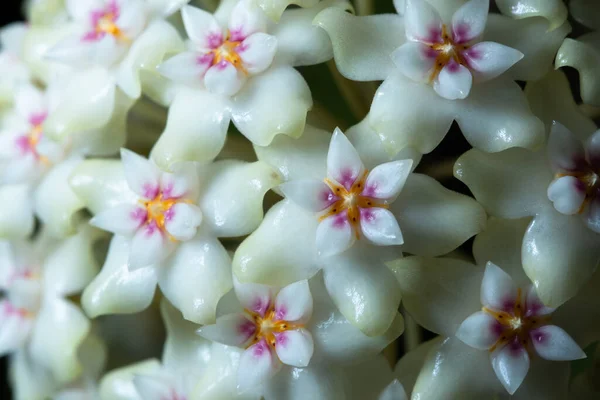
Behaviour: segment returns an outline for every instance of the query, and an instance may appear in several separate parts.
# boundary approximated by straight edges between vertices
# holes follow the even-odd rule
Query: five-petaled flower
[[[327,158],[327,177],[324,181],[308,180],[293,180],[281,185],[282,192],[289,198],[300,206],[310,211],[317,212],[320,223],[316,235],[316,241],[320,255],[328,256],[342,252],[351,246],[355,240],[363,236],[372,243],[378,245],[399,245],[403,243],[402,234],[395,216],[387,209],[389,204],[393,202],[402,189],[412,167],[413,160],[399,160],[378,165],[370,172],[366,170],[357,151],[341,131],[337,128],[332,137]]]
[[[534,353],[547,360],[564,361],[586,358],[585,354],[573,339],[562,328],[551,324],[551,315],[555,310],[546,306],[540,301],[533,285],[523,288],[517,288],[508,274],[493,263],[488,261],[481,286],[481,294],[482,310],[471,315],[459,327],[456,336],[467,345],[490,352],[492,366],[498,378],[510,394],[514,393],[522,383],[529,369],[530,359]]]
[[[464,99],[469,95],[473,81],[480,82],[492,79],[503,73],[524,57],[520,51],[498,43],[486,41],[480,41],[486,24],[489,6],[489,0],[471,0],[459,8],[452,17],[451,26],[446,25],[434,7],[424,0],[408,0],[406,4],[405,19],[406,34],[408,41],[392,53],[392,59],[404,75],[413,80],[432,84],[435,91],[441,96],[448,99]]]
[[[218,318],[215,325],[202,326],[198,331],[201,336],[224,344],[246,348],[241,357],[238,373],[238,387],[243,390],[256,386],[272,376],[281,368],[282,364],[298,367],[305,367],[309,364],[314,348],[312,335],[304,326],[310,319],[313,308],[313,301],[307,280],[303,280],[289,285],[280,290],[264,285],[235,283],[236,294],[244,310],[242,313],[224,315]]]

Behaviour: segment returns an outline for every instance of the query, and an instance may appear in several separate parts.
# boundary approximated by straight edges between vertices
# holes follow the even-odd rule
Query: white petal
[[[160,179],[160,185],[163,197],[163,199],[176,199],[183,198],[194,201],[198,198],[199,193],[200,179],[196,163],[188,162],[183,162],[172,165],[170,169],[173,172],[162,172]]]
[[[193,43],[200,49],[213,49],[219,46],[223,39],[223,35],[222,30],[215,18],[209,13],[196,7],[188,6],[184,6],[181,11],[181,13],[186,31],[187,34]]]
[[[174,247],[175,243],[171,242],[155,223],[152,222],[139,228],[131,240],[131,250],[129,260],[129,267],[134,270],[138,268],[144,267],[161,262],[170,254]]]
[[[43,122],[48,111],[48,107],[47,107],[43,92],[29,83],[18,88],[15,94],[15,106],[17,111],[21,116],[24,119],[32,125],[38,125],[40,119]]]
[[[401,231],[395,216],[387,209],[376,207],[363,209],[360,210],[360,222],[361,230],[366,239],[379,246],[400,245],[404,243]]]
[[[182,241],[189,240],[196,235],[197,230],[202,221],[202,213],[199,207],[193,204],[179,203],[174,205],[167,211],[166,216],[165,228],[171,236],[178,240]]]
[[[390,200],[395,199],[402,189],[406,180],[412,169],[413,160],[399,160],[379,165],[370,172],[367,177],[362,195],[379,199]]]
[[[468,317],[460,326],[456,333],[456,337],[468,345],[477,349],[486,350],[492,347],[498,339],[502,328],[496,320],[489,314],[480,310]]]
[[[327,185],[322,181],[306,179],[308,180],[295,180],[281,184],[278,188],[279,188],[285,197],[293,201],[294,203],[308,211],[318,212],[324,210],[335,202],[337,198],[333,193],[328,185]]]
[[[234,276],[234,287],[236,295],[243,308],[263,316],[272,304],[274,297],[274,289],[270,286],[261,284],[249,283],[240,283]]]
[[[0,209],[0,238],[23,238],[29,235],[33,231],[34,225],[33,205],[31,203],[30,187],[27,185],[2,185],[0,188],[0,203],[4,205]]]
[[[206,73],[204,79],[204,83],[207,89],[213,93],[227,96],[231,96],[237,93],[242,87],[246,79],[243,73],[232,64],[226,61],[221,61],[221,62],[212,66]]]
[[[513,344],[509,344],[494,352],[491,356],[492,366],[496,375],[507,391],[512,395],[519,387],[525,378],[529,369],[530,361],[527,351],[517,343],[513,348]]]
[[[310,332],[305,329],[299,329],[295,330],[289,330],[275,335],[276,339],[276,343],[275,348],[277,355],[282,363],[293,366],[300,367],[304,367],[308,366],[314,350],[314,343]]]
[[[271,351],[266,342],[263,340],[250,347],[241,354],[237,376],[237,387],[240,392],[253,388],[265,382],[281,369],[281,363]]]
[[[442,31],[442,21],[440,16],[436,9],[425,0],[407,0],[405,13],[404,15],[406,27],[406,37],[410,40],[428,43],[434,43],[442,41],[441,35]]]
[[[303,323],[307,321],[312,314],[313,306],[313,301],[307,280],[303,280],[289,285],[280,290],[275,299],[275,319],[280,320]]]
[[[596,233],[600,233],[600,198],[596,197],[589,204],[584,212],[583,217],[585,223],[588,228]]]
[[[251,35],[242,42],[236,49],[237,52],[242,59],[243,65],[247,72],[251,74],[257,74],[267,69],[271,64],[277,49],[277,39],[273,36],[260,32]]]
[[[330,216],[319,223],[316,232],[316,241],[318,254],[322,257],[330,256],[341,253],[353,245],[355,239],[355,235],[351,224],[348,219],[347,212],[344,211],[338,214]]]
[[[551,23],[547,30],[551,31],[562,25],[567,18],[570,10],[574,19],[586,25],[586,24],[579,19],[579,14],[576,10],[578,4],[585,3],[589,0],[579,1],[575,1],[569,4],[569,10],[563,0],[529,0],[526,4],[521,2],[523,0],[496,0],[496,5],[503,14],[510,16],[515,19],[522,19],[534,17],[543,17]],[[595,18],[593,12],[591,14],[586,8],[582,7],[585,11],[584,19],[591,18],[592,21],[598,21],[598,17]]]
[[[230,33],[230,40],[235,41],[241,41],[247,38],[252,34],[256,32],[265,32],[267,27],[267,18],[263,11],[253,2],[246,0],[242,0],[237,3],[231,12],[228,26]]]
[[[122,30],[125,35],[130,38],[136,38],[144,28],[146,24],[148,16],[147,13],[147,4],[141,0],[129,0],[121,3],[118,17],[115,22]]]
[[[209,340],[221,343],[226,345],[242,347],[246,343],[255,335],[257,327],[254,322],[245,314],[228,314],[217,318],[215,325],[206,325],[198,329],[197,333],[201,336]]]
[[[212,66],[212,62],[215,57],[211,54],[206,54],[195,52],[184,52],[179,54],[178,54],[159,65],[156,69],[165,77],[179,83],[192,84],[201,82],[208,69]]]
[[[379,396],[377,400],[408,400],[406,393],[402,384],[395,378],[384,390]],[[394,1],[398,3],[398,0]]]
[[[360,178],[364,170],[363,164],[357,151],[339,128],[336,128],[332,137],[327,157],[327,169],[328,177],[334,179],[349,190],[358,178]]]
[[[526,302],[526,315],[531,316],[546,315],[550,314],[555,311],[555,309],[544,305],[542,301],[538,297],[535,285],[530,285],[529,289],[527,293]]]
[[[428,82],[438,53],[427,45],[419,42],[407,42],[394,51],[391,55],[393,62],[404,75],[414,81],[419,82]]]
[[[597,130],[590,136],[586,142],[585,146],[586,156],[587,154],[587,159],[592,167],[596,168],[600,167],[600,130]]]
[[[586,189],[584,184],[576,178],[572,176],[563,176],[553,181],[549,186],[547,192],[548,197],[553,203],[556,210],[561,213],[567,215],[572,215],[577,214],[580,210],[586,197]]]
[[[470,0],[456,11],[452,18],[452,27],[453,39],[455,43],[467,43],[481,36],[482,35],[486,25],[489,8],[489,0]]]
[[[433,85],[435,91],[442,97],[449,100],[464,99],[469,95],[471,89],[473,78],[469,68],[452,61],[444,67],[439,74]]]
[[[98,0],[66,0],[66,8],[70,15],[72,17],[76,20],[82,21],[86,21],[90,18],[90,13],[102,7],[102,1]]]
[[[481,286],[481,304],[499,311],[511,311],[517,299],[517,289],[514,284],[512,278],[503,270],[491,262],[487,262],[485,271]]]
[[[553,122],[548,140],[547,149],[548,158],[554,170],[559,172],[568,171],[573,171],[581,168],[585,166],[585,153],[583,145],[570,130],[558,122],[554,121]]]
[[[95,217],[90,220],[90,224],[104,230],[118,234],[129,236],[132,236],[142,224],[146,222],[147,213],[145,209],[139,205],[123,204],[112,208],[107,209],[98,213]]]
[[[181,393],[176,386],[176,380],[174,376],[168,375],[163,371],[159,371],[155,373],[143,374],[135,374],[133,378],[133,383],[137,392],[142,400],[148,400],[180,399],[178,396],[187,394]]]
[[[127,366],[115,369],[107,373],[102,379],[99,386],[98,391],[101,399],[128,400],[143,400],[137,391],[134,381],[136,375],[143,374],[157,374],[161,372],[161,363],[155,359],[150,359],[142,361]]]
[[[519,51],[501,44],[493,42],[479,42],[462,53],[466,60],[476,82],[480,82],[492,79],[502,74],[523,58],[524,55]]]
[[[159,170],[148,160],[127,149],[121,149],[121,157],[126,178],[130,189],[146,199],[154,199],[158,193],[159,187]]]
[[[534,347],[539,356],[545,359],[555,361],[568,361],[586,358],[586,355],[576,342],[560,327],[553,325],[546,325],[534,330],[529,333]]]
[[[32,323],[31,319],[20,314],[18,310],[6,300],[0,301],[0,355],[3,356],[17,351],[28,338]]]

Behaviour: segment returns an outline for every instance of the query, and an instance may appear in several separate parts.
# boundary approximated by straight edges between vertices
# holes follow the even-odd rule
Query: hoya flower
[[[237,369],[236,387],[240,393],[262,386],[265,398],[274,400],[285,397],[286,389],[293,387],[296,373],[313,375],[313,371],[319,371],[314,378],[317,387],[326,386],[328,382],[337,379],[336,375],[344,365],[366,359],[382,350],[387,344],[403,332],[403,320],[397,312],[393,323],[383,335],[370,337],[366,336],[348,322],[337,310],[327,295],[320,274],[309,281],[302,280],[280,288],[257,284],[243,284],[234,279],[235,299],[230,296],[224,297],[219,307],[224,312],[216,319],[216,324],[201,327],[197,332],[205,338],[231,346],[241,347],[242,351]]]
[[[231,288],[230,257],[217,238],[243,236],[251,232],[261,221],[263,214],[262,203],[264,194],[280,181],[278,175],[264,162],[248,163],[230,160],[220,161],[200,167],[193,163],[181,164],[172,172],[161,171],[150,161],[127,150],[122,150],[122,160],[85,160],[71,176],[71,186],[94,216],[90,223],[115,234],[104,266],[100,274],[84,291],[82,303],[89,315],[137,312],[147,307],[152,300],[157,283],[170,302],[183,312],[185,318],[198,323],[212,323],[218,299]]]
[[[312,106],[310,90],[303,78],[293,67],[318,64],[332,58],[331,44],[326,32],[312,24],[315,14],[329,6],[345,10],[351,6],[344,0],[327,0],[312,8],[285,11],[278,23],[271,22],[257,4],[249,0],[223,1],[214,14],[189,6],[182,8],[183,23],[190,39],[189,50],[176,55],[159,66],[157,70],[176,85],[169,113],[168,123],[151,156],[160,167],[168,168],[177,161],[205,161],[214,158],[223,147],[230,121],[254,144],[266,146],[280,133],[299,138],[303,131],[307,112]]]
[[[361,123],[349,131],[350,142],[338,129],[333,136],[309,126],[299,140],[280,136],[268,147],[255,147],[259,158],[278,169],[287,182],[279,188],[286,198],[272,207],[259,227],[238,248],[233,259],[233,269],[240,281],[258,283],[281,287],[297,281],[309,278],[322,269],[327,290],[342,314],[353,324],[368,335],[379,335],[387,330],[395,315],[400,301],[400,292],[384,262],[399,257],[403,251],[415,254],[440,255],[451,251],[468,238],[481,230],[485,223],[485,213],[473,200],[445,189],[432,178],[411,172],[413,153],[409,150],[391,160],[372,133]]]
[[[30,80],[31,75],[29,70],[23,59],[23,41],[27,28],[24,23],[13,23],[0,29],[0,108],[8,104],[12,104],[15,89],[20,85],[26,83]]]
[[[78,356],[78,349],[90,331],[90,323],[81,310],[67,298],[80,292],[99,270],[93,254],[93,244],[99,236],[99,231],[83,227],[77,234],[57,244],[43,231],[35,243],[23,242],[2,242],[0,246],[0,285],[4,294],[0,307],[0,350],[3,355],[10,354],[14,380],[20,392],[32,393],[44,386],[68,383],[79,376],[82,371],[82,365]],[[49,385],[38,382],[34,385],[26,377],[37,376]],[[45,398],[47,393],[33,397],[24,396],[19,398]]]
[[[549,22],[541,18],[528,18],[517,20],[497,14],[488,14],[488,0],[409,0],[395,3],[400,15],[389,14],[358,17],[332,9],[323,10],[314,21],[331,36],[336,64],[340,72],[349,79],[361,81],[384,81],[377,91],[366,122],[384,144],[389,153],[394,155],[406,147],[412,147],[422,153],[429,153],[440,143],[454,120],[458,123],[465,137],[474,147],[493,153],[511,147],[535,148],[543,139],[543,126],[531,112],[521,89],[513,80],[533,80],[541,78],[550,68],[551,61],[570,27],[566,22],[548,33]]]
[[[521,263],[521,244],[529,219],[511,220],[492,219],[488,223],[488,229],[476,237],[473,249],[476,265],[458,259],[410,257],[398,260],[390,264],[403,290],[404,306],[417,322],[427,328],[443,336],[429,351],[413,391],[413,397],[432,399],[477,399],[497,396],[503,399],[509,392],[516,399],[542,398],[547,399],[566,398],[571,364],[563,361],[584,358],[585,354],[581,349],[596,340],[600,332],[597,317],[600,299],[595,288],[598,283],[598,274],[572,299],[556,310],[542,303],[533,284],[524,273]]]
[[[522,149],[513,149],[490,155],[473,149],[460,157],[455,166],[455,175],[469,187],[477,199],[491,215],[504,218],[521,218],[527,216],[534,216],[523,241],[523,265],[527,274],[536,285],[537,293],[546,305],[557,307],[575,294],[593,273],[600,259],[598,226],[595,165],[596,161],[595,132],[597,128],[594,123],[582,115],[573,101],[566,78],[558,71],[547,78],[528,87],[531,103],[540,117],[549,123],[551,130],[547,145],[535,152]]]
[[[77,212],[83,208],[83,204],[68,186],[68,177],[85,155],[104,155],[114,153],[125,140],[125,114],[117,113],[99,129],[86,130],[68,140],[57,142],[47,136],[48,121],[60,105],[70,101],[68,92],[64,92],[63,82],[57,82],[43,91],[28,83],[18,87],[15,92],[14,108],[8,111],[0,124],[0,200],[7,205],[0,212],[0,237],[9,238],[23,238],[29,235],[33,229],[35,215],[48,225],[48,230],[55,236],[59,237],[74,233],[79,217]]]
[[[555,65],[557,68],[562,67],[571,67],[577,69],[579,73],[581,97],[584,103],[593,105],[600,106],[600,80],[598,77],[597,71],[600,66],[600,25],[597,20],[600,16],[600,7],[596,2],[575,0],[569,3],[569,8],[574,19],[588,27],[593,29],[593,31],[582,35],[576,38],[566,38],[559,49],[556,56]]]
[[[517,19],[536,17],[542,17],[547,19],[550,24],[550,29],[556,29],[562,25],[568,17],[568,8],[562,0],[495,0],[496,4],[502,13]],[[575,0],[571,4],[577,1]]]

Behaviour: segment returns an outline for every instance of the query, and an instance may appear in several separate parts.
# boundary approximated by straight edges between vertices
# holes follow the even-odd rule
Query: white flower
[[[568,17],[569,11],[562,0],[495,0],[496,4],[502,13],[517,19],[536,17],[544,17],[549,21],[551,30],[560,27]],[[579,0],[574,0],[572,4]]]
[[[476,198],[492,216],[503,218],[518,218],[534,216],[523,242],[523,265],[527,274],[536,285],[538,295],[546,304],[557,307],[576,294],[579,288],[587,282],[600,260],[595,169],[595,151],[594,132],[598,130],[593,121],[581,114],[573,100],[567,80],[561,72],[557,71],[528,87],[531,106],[546,123],[551,133],[546,147],[534,152],[523,149],[511,149],[495,154],[489,154],[474,150],[469,151],[459,158],[455,166],[455,176],[468,185]],[[582,144],[586,143],[587,155]]]
[[[12,103],[15,90],[19,85],[29,82],[31,74],[23,59],[23,40],[27,31],[25,24],[19,23],[14,23],[1,28],[0,31],[0,106]]]
[[[161,172],[152,162],[126,150],[122,150],[122,161],[110,160],[86,160],[76,169],[71,179],[71,187],[95,216],[90,223],[115,233],[105,264],[100,274],[84,291],[82,302],[84,308],[91,315],[137,312],[147,307],[151,302],[157,283],[170,302],[182,311],[186,319],[199,323],[212,323],[217,302],[231,287],[230,258],[217,237],[235,237],[247,235],[258,225],[263,216],[262,203],[264,194],[280,181],[278,175],[263,162],[248,163],[224,160],[200,167],[193,163],[182,164],[172,173]]]
[[[282,185],[280,189],[286,197],[309,211],[320,213],[319,218],[320,223],[316,233],[316,241],[319,254],[329,256],[343,252],[352,245],[355,240],[362,237],[376,245],[401,245],[404,241],[395,216],[388,209],[400,192],[412,168],[413,160],[400,160],[382,164],[367,172],[356,150],[340,130],[336,129],[333,134],[327,157],[327,177],[324,181],[308,180],[293,180]]]
[[[493,42],[480,42],[487,22],[489,0],[471,0],[458,9],[453,15],[451,25],[447,26],[442,20],[436,9],[424,0],[407,0],[405,14],[404,14],[407,42],[392,53],[392,59],[404,75],[418,82],[432,83],[435,91],[441,96],[447,99],[464,99],[469,95],[473,81],[481,82],[492,79],[502,74],[523,57],[523,53],[504,45]]]
[[[215,158],[223,147],[230,121],[254,144],[266,146],[280,133],[298,138],[303,132],[307,111],[313,106],[310,90],[304,79],[293,67],[322,63],[332,57],[331,43],[326,33],[312,24],[315,14],[327,7],[346,9],[351,6],[345,0],[326,0],[312,8],[286,10],[278,23],[271,22],[257,4],[249,0],[222,2],[213,15],[199,9],[189,6],[182,9],[183,22],[190,40],[190,49],[167,60],[157,69],[176,85],[166,85],[159,96],[163,102],[170,105],[169,120],[151,156],[159,166],[165,169],[180,161],[206,161]]]
[[[402,318],[398,315],[384,335],[367,337],[354,327],[338,313],[327,295],[320,274],[309,281],[302,280],[280,288],[265,285],[240,283],[234,278],[234,287],[237,300],[225,297],[221,303],[224,309],[233,312],[218,317],[215,325],[202,326],[197,332],[205,338],[228,345],[244,348],[240,356],[236,384],[240,393],[262,386],[267,399],[279,399],[285,388],[296,384],[294,375],[318,372],[313,379],[317,387],[323,387],[336,378],[339,368],[377,353],[403,332]]]
[[[328,292],[343,315],[353,324],[368,335],[379,335],[386,331],[395,317],[401,296],[389,270],[383,262],[402,256],[402,250],[414,254],[440,255],[450,252],[469,237],[480,231],[485,223],[485,213],[473,200],[445,189],[432,178],[419,174],[409,174],[414,155],[408,150],[392,161],[362,122],[348,131],[348,136],[360,150],[360,155],[340,131],[332,137],[322,130],[308,127],[299,140],[281,136],[270,147],[256,148],[259,158],[277,168],[287,182],[281,188],[287,197],[272,207],[257,230],[241,243],[234,256],[233,271],[241,281],[281,286],[309,278],[322,268]],[[332,186],[348,193],[347,200],[337,200],[324,180],[329,175]],[[363,163],[371,173],[365,182]],[[377,180],[377,189],[371,186]],[[318,221],[324,214],[328,218]]]
[[[412,147],[424,154],[432,151],[441,141],[455,120],[463,134],[472,146],[488,152],[496,152],[512,147],[536,148],[543,139],[543,125],[530,111],[522,90],[513,80],[538,80],[550,70],[551,61],[570,28],[567,22],[548,32],[549,22],[542,18],[526,18],[518,20],[496,14],[488,14],[488,1],[408,0],[398,15],[391,14],[357,17],[333,8],[321,11],[314,22],[327,31],[332,40],[335,62],[341,74],[350,79],[360,81],[384,81],[378,89],[365,122],[377,135],[389,153],[394,155],[406,147]]]
[[[567,361],[585,358],[585,354],[564,329],[550,323],[554,309],[547,307],[539,300],[533,285],[524,288],[515,286],[510,276],[497,266],[490,262],[486,266],[481,287],[482,310],[471,315],[462,323],[456,333],[457,338],[472,347],[490,352],[492,366],[498,378],[510,394],[514,393],[524,380],[530,366],[530,355],[534,352],[546,360],[559,361]]]

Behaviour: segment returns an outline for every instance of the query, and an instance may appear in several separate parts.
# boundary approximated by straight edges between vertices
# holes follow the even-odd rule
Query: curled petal
[[[247,38],[254,33],[259,32],[265,32],[267,27],[267,18],[263,11],[253,2],[246,0],[241,0],[232,8],[228,26],[230,34],[230,40],[235,41],[241,41]]]
[[[250,320],[245,314],[230,314],[218,317],[215,325],[206,325],[198,329],[197,333],[201,336],[209,340],[221,343],[226,345],[242,347],[246,343],[253,337],[256,332],[256,327],[254,321]]]
[[[142,226],[134,235],[131,242],[131,250],[129,260],[129,265],[132,270],[158,263],[164,260],[173,250],[175,243],[170,241],[157,225],[153,221]]]
[[[371,197],[384,200],[390,200],[395,199],[402,189],[407,178],[412,170],[413,160],[408,159],[390,162],[379,165],[370,172],[365,182],[365,187],[362,193],[363,196]]]
[[[406,27],[406,37],[410,40],[417,41],[429,44],[442,42],[442,20],[436,9],[425,0],[406,0],[406,9],[404,15]]]
[[[305,329],[299,329],[295,330],[289,330],[275,335],[276,339],[275,350],[280,361],[285,364],[297,367],[306,367],[308,366],[314,350],[314,343],[310,332]]]
[[[341,253],[351,247],[355,240],[353,228],[348,218],[347,212],[345,211],[338,214],[330,216],[320,222],[316,231],[316,241],[318,254],[322,257],[326,257]]]
[[[198,228],[202,221],[202,213],[199,207],[193,204],[179,203],[171,207],[166,213],[166,219],[165,228],[168,233],[176,239],[182,241],[189,240],[195,236]]]
[[[489,8],[489,0],[470,0],[458,9],[453,15],[451,24],[452,26],[453,39],[455,43],[467,43],[481,36],[486,25]]]
[[[537,292],[534,285],[530,285],[529,289],[527,293],[526,302],[526,313],[528,316],[547,315],[553,313],[556,309],[544,305],[542,301],[538,298]]]
[[[166,172],[161,173],[160,184],[163,199],[178,199],[183,198],[194,201],[198,198],[200,182],[199,179],[199,175],[196,163],[184,163],[173,164],[172,173]]]
[[[400,245],[404,242],[401,231],[395,216],[387,209],[376,207],[365,209],[360,209],[360,224],[361,230],[365,237],[374,244],[381,246]]]
[[[428,82],[437,57],[438,53],[427,45],[417,42],[407,42],[394,51],[391,55],[392,60],[398,69],[407,77],[416,82]]]
[[[482,350],[486,350],[492,347],[500,337],[502,328],[496,320],[489,314],[480,310],[468,317],[460,326],[456,333],[456,337],[469,346]]]
[[[242,60],[244,67],[249,74],[257,74],[267,69],[271,64],[277,50],[277,39],[273,36],[260,32],[248,36],[236,49]]]
[[[480,82],[492,79],[502,74],[523,58],[523,54],[519,51],[501,44],[493,42],[479,42],[462,53],[473,73],[474,81]]]
[[[531,339],[534,347],[539,356],[545,359],[555,361],[568,361],[586,358],[586,355],[576,342],[560,327],[553,325],[546,325],[534,330],[530,332]]]
[[[496,310],[505,311],[510,311],[514,306],[517,296],[517,290],[511,277],[504,271],[502,269],[491,262],[488,262],[486,267],[481,286],[481,303],[485,306],[490,307]]]
[[[334,179],[348,190],[350,190],[355,181],[360,178],[364,170],[363,164],[357,151],[344,134],[337,127],[332,136],[327,157],[327,171],[328,177]]]
[[[564,126],[558,122],[554,121],[548,138],[547,153],[548,157],[553,168],[558,172],[571,171],[575,171],[585,166],[586,161],[584,148],[582,144],[572,132]]]
[[[473,78],[473,76],[468,68],[455,62],[451,61],[442,69],[433,85],[434,90],[442,97],[449,100],[464,99],[470,94]]]
[[[173,81],[188,84],[196,84],[201,82],[209,68],[212,66],[212,62],[215,57],[211,54],[206,54],[195,52],[185,52],[178,54],[159,65],[157,69],[163,76]]]
[[[196,7],[188,6],[184,6],[181,10],[184,26],[187,34],[190,39],[198,49],[214,49],[221,45],[223,38],[222,29],[215,18],[209,13]]]
[[[510,343],[491,354],[492,366],[497,377],[508,392],[512,395],[521,385],[527,374],[529,369],[530,361],[527,351],[517,343]]]
[[[324,210],[335,202],[337,198],[331,190],[331,188],[322,181],[314,180],[294,180],[283,184],[278,187],[287,199],[288,198],[301,207],[306,209],[308,211],[318,212]]]
[[[90,224],[104,230],[117,234],[132,236],[142,224],[146,222],[147,213],[145,209],[139,205],[127,204],[122,204],[112,208],[107,209],[98,213],[95,217],[90,220]]]
[[[121,149],[121,157],[125,174],[129,187],[141,197],[151,200],[155,198],[159,190],[159,172],[152,162],[142,157],[127,149]]]
[[[238,391],[244,391],[262,384],[278,372],[281,367],[281,363],[277,357],[273,354],[266,342],[263,340],[253,345],[243,352],[240,358],[237,379]]]
[[[555,209],[559,212],[566,215],[572,215],[577,214],[580,210],[586,197],[585,185],[575,177],[571,176],[563,176],[553,181],[548,188],[547,193],[548,197],[554,204]]]
[[[280,290],[275,299],[275,319],[280,320],[304,323],[310,318],[313,308],[313,301],[307,280],[303,280],[287,286]]]
[[[204,77],[204,83],[207,89],[211,92],[218,95],[231,96],[237,93],[242,87],[246,79],[243,73],[239,70],[230,62],[224,60],[209,68]]]
[[[540,16],[546,18],[550,23],[549,30],[552,30],[562,25],[568,16],[568,10],[565,4],[562,0],[528,0],[526,7],[521,0],[496,0],[496,4],[502,13],[510,16],[516,19],[530,18]],[[573,13],[576,19],[575,12]]]
[[[274,297],[274,289],[270,286],[261,284],[249,283],[241,283],[236,279],[234,277],[234,287],[236,295],[243,308],[263,316],[272,304]]]

